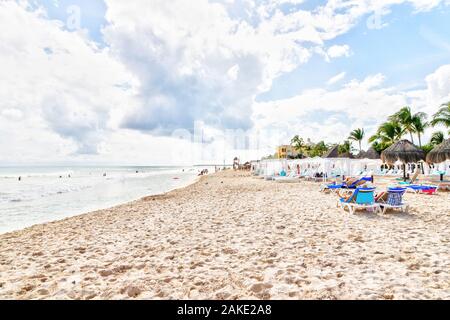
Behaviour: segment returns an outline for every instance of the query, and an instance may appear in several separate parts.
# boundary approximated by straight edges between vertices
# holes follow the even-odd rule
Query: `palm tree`
[[[375,135],[369,138],[369,142],[374,143],[376,142],[383,145],[383,147],[387,147],[391,145],[397,141],[401,139],[405,131],[405,129],[397,122],[393,121],[389,121],[380,125]]]
[[[341,143],[338,148],[339,155],[340,154],[347,154],[351,153],[352,149],[351,142],[349,140],[345,140],[342,145]]]
[[[438,111],[433,117],[433,119],[431,122],[432,126],[435,126],[440,124],[446,126],[444,127],[450,128],[450,102],[447,103],[442,105]]]
[[[348,139],[355,141],[357,141],[359,144],[359,151],[362,152],[362,148],[361,143],[365,136],[365,132],[363,128],[359,129],[360,128],[353,130],[350,134],[350,135]]]
[[[431,140],[431,144],[433,145],[437,145],[441,144],[444,140],[445,139],[444,134],[442,131],[437,131],[432,134]]]
[[[414,115],[413,115],[410,107],[409,106],[405,106],[396,113],[388,118],[390,119],[388,120],[398,122],[403,128],[405,132],[409,132],[410,133],[411,141],[414,145],[413,134],[415,132],[414,127]]]
[[[298,153],[303,154],[304,149],[306,145],[305,144],[302,138],[297,135],[293,137],[291,141],[291,144],[295,149]]]
[[[426,122],[427,116],[426,114],[422,112],[417,112],[419,113],[414,114],[412,118],[412,126],[413,130],[417,133],[419,142],[419,147],[422,147],[421,137],[425,130],[428,126],[428,122]]]
[[[317,143],[312,145],[311,147],[309,156],[313,157],[318,156],[322,156],[328,151],[329,147],[324,141],[321,141]]]

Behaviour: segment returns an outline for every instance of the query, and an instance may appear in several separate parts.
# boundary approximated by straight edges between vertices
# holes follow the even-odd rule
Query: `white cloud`
[[[431,74],[426,77],[426,81],[428,89],[428,100],[430,104],[435,104],[435,105],[450,101],[450,65],[445,65],[438,68],[435,72]]]
[[[137,2],[133,5],[119,1],[108,0],[107,20],[111,23],[105,28],[106,41],[111,47],[112,53],[134,73],[141,83],[140,106],[130,110],[123,123],[124,127],[152,132],[158,134],[166,134],[177,128],[190,128],[195,120],[201,120],[215,126],[228,128],[232,127],[248,128],[252,125],[250,121],[251,107],[254,97],[259,93],[270,88],[273,79],[307,61],[310,56],[309,50],[297,44],[294,37],[278,33],[282,27],[269,22],[262,22],[257,28],[245,21],[232,19],[223,5],[200,0],[193,3],[184,1],[154,1],[150,3]],[[138,29],[142,32],[131,32]]]
[[[289,99],[254,104],[255,113],[254,117],[258,119],[257,130],[270,132],[271,136],[282,136],[284,140],[275,142],[286,143],[288,138],[295,134],[311,138],[315,141],[324,140],[331,142],[340,142],[347,137],[351,129],[364,127],[368,136],[374,133],[378,125],[394,112],[405,105],[410,105],[414,112],[422,111],[432,116],[442,103],[450,101],[450,65],[444,65],[425,78],[426,88],[419,90],[404,91],[391,87],[383,87],[384,75],[380,74],[371,75],[362,80],[353,79],[337,90],[327,90],[319,88],[307,90],[296,96]],[[429,129],[421,141],[427,141],[433,129]],[[327,81],[340,78],[341,73]]]
[[[234,81],[238,79],[239,71],[240,70],[239,65],[235,65],[229,69],[227,73],[227,74],[231,80],[235,80]]]
[[[44,128],[48,128],[70,144],[76,145],[73,151],[81,153],[95,153],[103,131],[109,129],[110,114],[116,109],[125,107],[129,103],[128,94],[115,85],[125,82],[131,82],[132,78],[122,66],[110,57],[107,49],[99,49],[92,43],[85,39],[83,33],[72,33],[62,30],[60,22],[47,20],[41,10],[33,10],[24,2],[0,2],[0,29],[9,31],[0,33],[0,59],[2,67],[2,74],[0,78],[0,115],[24,121],[28,124],[27,131],[41,132]],[[44,155],[48,145],[47,141],[42,140],[40,146]],[[5,122],[0,117],[1,125]],[[13,134],[17,134],[18,127]]]
[[[2,110],[0,114],[8,120],[17,121],[21,120],[23,116],[23,112],[20,110],[13,108],[9,108],[11,109],[6,109]]]
[[[0,1],[0,29],[8,32],[0,32],[0,64],[2,68],[0,79],[0,161],[98,161],[122,162],[127,160],[143,163],[163,161],[174,150],[186,147],[187,143],[168,137],[154,137],[147,133],[170,135],[172,130],[179,127],[191,129],[195,120],[204,120],[209,132],[222,128],[250,128],[255,125],[254,130],[285,129],[299,130],[313,137],[338,137],[346,132],[351,125],[371,125],[389,113],[393,107],[413,100],[418,107],[448,98],[449,74],[448,65],[439,69],[427,78],[427,90],[405,92],[382,87],[384,76],[376,74],[361,81],[354,80],[338,90],[310,89],[295,98],[265,103],[255,103],[255,96],[270,88],[274,79],[297,68],[308,61],[315,52],[329,59],[348,56],[352,53],[348,45],[330,45],[329,41],[347,32],[364,17],[375,12],[387,15],[391,5],[406,2],[401,0],[377,1],[331,1],[311,11],[301,10],[283,11],[280,6],[300,4],[300,0],[240,0],[223,2],[200,0],[194,2],[155,0],[151,2],[106,0],[108,25],[104,29],[104,48],[100,48],[87,38],[86,30],[68,32],[61,21],[49,20],[43,9],[28,5],[26,1]],[[433,9],[443,1],[408,1],[417,11]],[[329,80],[328,84],[338,83],[347,75],[343,72]],[[313,112],[324,112],[324,124],[312,117]],[[220,143],[214,142],[214,148],[220,149]]]
[[[327,53],[328,57],[332,58],[345,57],[349,57],[351,53],[350,51],[350,47],[347,45],[332,45],[327,51]]]
[[[334,76],[327,81],[327,85],[330,85],[335,84],[344,79],[346,75],[346,72],[342,72]]]
[[[376,75],[371,75],[367,77],[361,82],[357,80],[353,80],[347,84],[347,87],[352,88],[359,88],[370,89],[378,87],[384,82],[385,78],[386,77],[382,74],[374,74]]]
[[[338,113],[350,121],[356,121],[363,118],[365,123],[375,122],[384,118],[392,112],[392,108],[396,106],[402,106],[407,102],[405,93],[399,92],[390,92],[389,88],[376,88],[374,78],[379,82],[382,76],[376,75],[368,77],[362,81],[352,80],[343,87],[333,91],[318,88],[304,91],[299,95],[289,99],[257,104],[255,106],[256,115],[262,115],[264,120],[259,121],[263,123],[268,120],[268,124],[279,121],[293,121],[294,123],[308,115],[316,119],[311,122],[322,122],[325,118],[320,115],[320,112],[334,113]],[[309,124],[301,123],[301,126]],[[313,114],[319,112],[316,116]]]

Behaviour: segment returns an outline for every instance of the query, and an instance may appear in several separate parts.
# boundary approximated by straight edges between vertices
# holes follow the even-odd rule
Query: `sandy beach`
[[[408,215],[400,213],[383,215],[366,212],[350,215],[336,208],[337,195],[319,193],[319,183],[305,182],[293,184],[275,183],[253,178],[246,173],[228,171],[205,177],[193,185],[159,196],[153,196],[116,207],[26,229],[21,231],[0,235],[0,298],[11,299],[292,299],[450,299],[450,193],[439,193],[434,196],[407,194],[405,199],[412,206]]]

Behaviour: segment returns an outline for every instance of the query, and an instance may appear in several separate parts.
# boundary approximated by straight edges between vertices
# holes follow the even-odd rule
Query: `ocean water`
[[[197,179],[198,172],[204,168],[196,167],[98,167],[0,167],[0,233],[8,232],[25,228],[33,225],[62,219],[91,211],[107,208],[130,201],[136,200],[145,196],[159,194],[191,184]]]

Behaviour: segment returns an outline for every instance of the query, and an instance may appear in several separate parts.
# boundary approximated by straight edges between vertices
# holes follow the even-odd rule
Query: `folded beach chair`
[[[438,186],[426,185],[409,185],[405,186],[409,192],[426,194],[431,195],[435,194],[437,192],[438,188]]]
[[[392,209],[392,210],[399,209],[403,212],[407,213],[409,208],[408,204],[403,202],[403,196],[406,192],[406,188],[389,188],[387,192],[376,198],[376,202],[379,204],[383,214],[385,214],[387,210]]]
[[[376,203],[374,193],[376,188],[357,188],[348,199],[342,198],[338,201],[338,205],[345,211],[346,207],[352,215],[357,209],[371,209],[375,211],[373,212],[377,212],[381,209],[378,203]]]
[[[417,169],[416,171],[409,181],[403,182],[399,182],[400,185],[405,185],[417,183],[416,182],[418,179],[418,177],[420,173],[419,169],[418,171]],[[403,180],[403,178],[399,178],[396,180]]]

